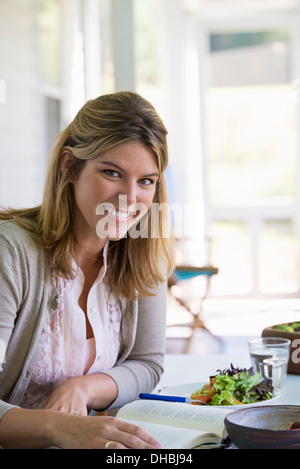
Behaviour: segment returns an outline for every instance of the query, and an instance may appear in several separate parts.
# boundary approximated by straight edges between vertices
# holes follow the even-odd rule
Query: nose
[[[124,186],[124,191],[122,195],[126,196],[127,202],[127,207],[129,207],[137,202],[137,192],[136,181],[132,180],[128,180]]]

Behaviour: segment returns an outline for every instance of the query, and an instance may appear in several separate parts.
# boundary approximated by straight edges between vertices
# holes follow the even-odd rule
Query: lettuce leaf
[[[273,397],[273,389],[272,380],[261,377],[258,372],[253,374],[252,368],[248,369],[239,369],[235,368],[231,364],[231,368],[226,370],[221,371],[216,375],[210,377],[211,381],[210,386],[210,392],[214,392],[210,405],[232,405],[247,404],[270,399]],[[191,397],[199,397],[199,394],[203,393],[203,395],[208,392],[205,385],[202,389],[191,395]]]

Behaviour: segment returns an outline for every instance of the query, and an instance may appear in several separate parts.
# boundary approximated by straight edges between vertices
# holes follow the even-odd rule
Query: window
[[[239,295],[248,294],[252,287],[252,280],[251,271],[252,267],[251,250],[251,242],[250,235],[245,222],[241,221],[224,220],[214,222],[211,227],[211,254],[214,265],[219,266],[220,272],[214,279],[214,291],[221,295],[235,295],[238,291]]]
[[[134,13],[135,35],[135,59],[136,91],[151,102],[160,114],[163,112],[163,104],[162,89],[160,79],[161,64],[160,61],[160,27],[161,29],[160,17],[159,0],[134,0]]]
[[[271,294],[282,293],[293,293],[298,291],[299,283],[299,269],[297,260],[299,259],[299,244],[295,224],[291,219],[265,220],[262,226],[259,241],[259,272],[260,286],[263,291]]]
[[[279,31],[215,34],[210,35],[211,52],[210,56],[212,76],[212,84],[207,91],[206,99],[207,111],[207,147],[209,162],[209,195],[212,206],[220,206],[245,205],[255,205],[272,203],[272,199],[276,199],[276,203],[284,203],[283,198],[296,197],[296,182],[297,142],[296,134],[297,122],[296,107],[292,101],[292,87],[288,75],[290,48],[287,31]]]
[[[218,295],[241,295],[294,294],[299,291],[299,244],[297,226],[298,161],[298,124],[297,107],[293,98],[293,82],[291,72],[292,45],[290,28],[284,27],[253,29],[248,25],[245,31],[234,28],[209,30],[209,43],[208,59],[202,66],[209,66],[209,82],[204,93],[205,142],[207,177],[207,210],[209,233],[212,239],[212,263],[217,264],[221,272],[212,282],[212,291]]]

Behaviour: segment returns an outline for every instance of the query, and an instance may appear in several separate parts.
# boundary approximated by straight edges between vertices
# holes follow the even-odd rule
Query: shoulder
[[[37,242],[29,231],[13,221],[5,221],[0,224],[0,275],[10,278],[13,283],[13,279],[21,285],[25,285],[30,278],[30,286],[34,288],[43,283],[42,279],[47,280],[51,278],[51,272],[49,255]]]
[[[16,248],[20,247],[24,248],[26,247],[37,248],[37,244],[34,240],[32,236],[28,231],[13,220],[9,220],[0,222],[0,239],[5,242],[13,248]]]
[[[21,226],[16,222],[12,220],[0,222],[0,249],[2,260],[2,268],[5,267],[5,264],[10,258],[17,266],[18,264],[32,266],[32,269],[36,269],[38,264],[44,263],[47,256],[44,250],[37,242],[29,231]]]

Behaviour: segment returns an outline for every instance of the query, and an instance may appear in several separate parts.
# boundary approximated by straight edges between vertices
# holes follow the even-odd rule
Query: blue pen
[[[193,399],[180,396],[171,396],[167,395],[153,394],[142,393],[138,395],[140,399],[156,400],[174,402],[189,403],[187,404],[196,403],[208,405],[205,402],[198,399]]]

